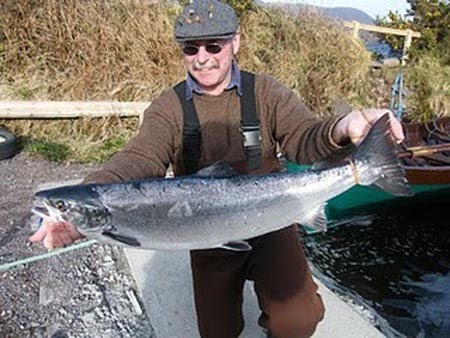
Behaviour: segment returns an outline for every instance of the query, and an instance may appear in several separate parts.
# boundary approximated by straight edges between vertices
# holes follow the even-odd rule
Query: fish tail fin
[[[359,176],[359,184],[364,185],[370,185],[372,184],[389,193],[398,196],[409,196],[413,195],[409,185],[405,177],[405,170],[398,157],[396,151],[395,142],[391,134],[389,124],[389,114],[385,114],[373,125],[367,136],[357,149],[355,156],[355,165]]]

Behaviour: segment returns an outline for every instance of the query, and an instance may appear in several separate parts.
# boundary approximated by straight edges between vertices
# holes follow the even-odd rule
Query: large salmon
[[[326,227],[325,207],[326,201],[344,192],[355,185],[375,185],[395,195],[408,196],[412,194],[404,175],[404,170],[396,155],[395,144],[390,133],[388,115],[384,115],[374,125],[366,138],[351,156],[341,165],[330,168],[315,168],[299,173],[285,173],[261,175],[236,175],[231,172],[231,167],[221,163],[211,166],[191,176],[167,179],[150,179],[107,184],[88,184],[63,187],[40,191],[35,194],[36,205],[32,210],[37,214],[50,216],[56,220],[65,220],[73,224],[83,235],[110,243],[157,250],[196,249],[222,247],[238,250],[250,249],[244,240],[298,223],[321,229]]]

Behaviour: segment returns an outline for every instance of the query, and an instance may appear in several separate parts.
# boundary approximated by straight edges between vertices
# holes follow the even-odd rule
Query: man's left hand
[[[401,123],[396,119],[391,111],[387,109],[380,109],[368,108],[370,109],[357,110],[353,111],[338,121],[332,131],[332,138],[335,143],[339,145],[344,145],[350,141],[355,145],[359,145],[363,140],[373,125],[379,118],[387,113],[390,115],[390,124],[393,138],[397,143],[401,143],[404,139],[404,135]]]

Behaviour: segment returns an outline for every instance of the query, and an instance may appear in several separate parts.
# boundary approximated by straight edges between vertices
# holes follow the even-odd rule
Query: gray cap
[[[180,42],[192,40],[213,39],[227,39],[233,36],[238,29],[238,18],[233,8],[226,4],[216,0],[195,0],[185,6],[183,11],[177,18],[175,22],[175,37],[176,41]]]

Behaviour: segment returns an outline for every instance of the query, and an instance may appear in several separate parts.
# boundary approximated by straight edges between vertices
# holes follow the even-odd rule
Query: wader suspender
[[[200,157],[201,131],[197,113],[194,105],[193,100],[186,100],[186,81],[183,81],[175,86],[174,89],[181,103],[183,111],[183,119],[184,123],[183,132],[183,160],[186,174],[190,174],[198,170],[198,162]]]
[[[240,130],[243,136],[243,144],[249,170],[258,169],[261,165],[261,138],[259,118],[256,107],[255,88],[255,77],[252,73],[241,71],[242,95],[240,99],[241,105],[241,125]],[[186,80],[176,85],[174,89],[179,99],[182,106],[184,123],[183,130],[183,158],[186,174],[190,174],[198,170],[198,163],[201,152],[200,148],[201,142],[201,130],[198,117],[193,100],[186,101]]]
[[[255,88],[255,75],[252,73],[241,71],[242,96],[240,97],[241,109],[241,126],[240,130],[243,137],[243,143],[245,155],[247,160],[248,168],[251,171],[261,167],[261,159],[262,155],[261,148],[261,138],[259,114],[256,107]]]

